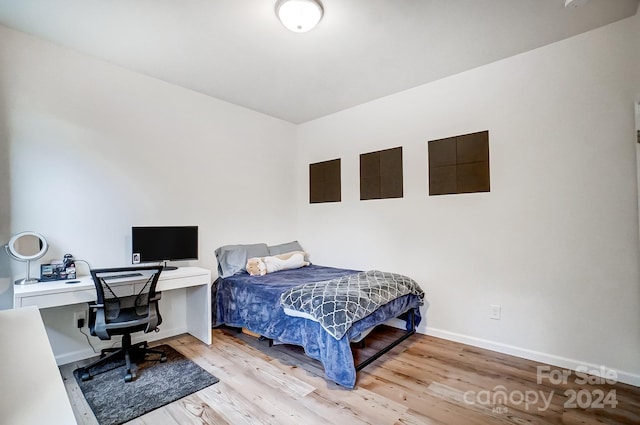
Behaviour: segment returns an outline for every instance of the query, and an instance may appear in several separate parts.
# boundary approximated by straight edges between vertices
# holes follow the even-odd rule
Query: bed
[[[365,316],[346,325],[338,331],[329,327],[322,317],[318,318],[306,312],[291,310],[293,306],[284,302],[304,287],[313,286],[317,288],[329,282],[343,282],[373,273],[317,265],[313,264],[300,268],[280,271],[262,276],[250,276],[239,264],[257,252],[250,249],[243,253],[235,253],[226,257],[218,248],[216,252],[219,264],[219,277],[217,281],[214,300],[214,326],[226,325],[232,327],[243,328],[278,343],[299,345],[303,347],[306,355],[323,363],[326,377],[347,388],[355,388],[356,372],[370,363],[414,333],[421,319],[419,308],[424,294],[420,289],[396,297],[378,306]],[[405,320],[407,332],[395,341],[358,365],[354,364],[351,342],[359,340],[376,326],[398,316]],[[237,266],[234,270],[225,270],[225,264],[232,256]],[[267,254],[279,251],[278,249],[267,250]],[[286,251],[289,246],[280,249]]]

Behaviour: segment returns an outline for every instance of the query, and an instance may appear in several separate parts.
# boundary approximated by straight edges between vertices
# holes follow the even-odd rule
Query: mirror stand
[[[31,260],[25,260],[26,262],[26,271],[25,278],[14,282],[16,284],[22,285],[27,284],[31,284],[39,282],[39,279],[30,277],[30,264]]]
[[[18,284],[30,284],[37,283],[39,280],[35,278],[31,278],[30,275],[30,260],[26,260],[26,277],[21,282],[20,280]]]

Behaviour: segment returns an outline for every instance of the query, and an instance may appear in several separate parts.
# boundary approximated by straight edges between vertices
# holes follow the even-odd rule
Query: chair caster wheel
[[[126,375],[125,373],[124,381],[126,382],[130,382],[133,380],[133,376],[132,373],[127,373]]]
[[[163,363],[167,361],[167,357],[166,355],[162,355],[160,358],[160,362]]]
[[[91,375],[88,372],[84,371],[80,374],[80,377],[83,382],[87,381],[91,379]]]

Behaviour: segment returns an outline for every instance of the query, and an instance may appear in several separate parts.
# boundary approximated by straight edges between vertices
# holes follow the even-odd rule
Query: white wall
[[[299,126],[298,195],[299,237],[316,263],[365,269],[376,268],[410,275],[423,286],[430,306],[420,331],[568,367],[578,364],[603,365],[617,369],[623,379],[640,386],[640,294],[634,115],[634,99],[640,99],[640,20],[637,16],[589,33],[397,94]],[[484,130],[490,131],[491,193],[428,197],[427,141]],[[404,199],[359,201],[359,154],[398,146],[403,146],[404,174]],[[308,204],[308,163],[342,157],[342,203]],[[490,304],[502,305],[502,320],[489,320]]]
[[[640,24],[637,16],[575,38],[372,102],[298,127],[128,71],[0,26],[0,178],[11,180],[0,187],[0,237],[26,229],[42,232],[53,246],[45,261],[69,252],[98,266],[128,264],[128,237],[131,225],[198,224],[201,230],[200,264],[215,271],[214,248],[225,243],[301,241],[316,263],[365,269],[376,268],[408,274],[423,285],[430,305],[422,331],[557,364],[583,362],[617,368],[626,380],[640,386],[640,309],[638,223],[633,102],[640,98]],[[428,197],[427,140],[489,129],[492,189],[490,193]],[[358,154],[396,146],[404,146],[405,198],[359,202]],[[308,205],[308,163],[342,157],[343,203]],[[73,307],[43,312],[54,349],[72,350],[87,346],[80,335],[67,333]],[[5,264],[0,254],[0,300],[11,299]],[[502,304],[502,321],[489,320],[489,304]],[[185,308],[180,299],[172,301],[178,310]],[[295,138],[299,143],[297,159],[293,155]]]
[[[43,261],[60,258],[67,252],[87,261],[94,267],[130,264],[130,228],[135,225],[199,225],[200,234],[200,261],[188,263],[210,268],[216,276],[215,248],[223,244],[256,242],[281,243],[295,239],[294,125],[129,71],[0,26],[0,113],[1,194],[0,235],[8,239],[5,229],[13,233],[30,229],[42,233],[51,245]],[[86,347],[86,340],[76,331],[66,334],[73,317],[71,308],[43,311],[55,354]],[[5,277],[1,298],[4,307],[11,307],[13,290]],[[24,264],[11,261],[14,273],[24,276]],[[0,258],[0,279],[7,274],[7,259]],[[10,224],[3,211],[10,204]],[[39,264],[33,264],[33,275],[39,276]]]
[[[12,302],[11,297],[1,295],[10,293],[12,283],[10,263],[10,258],[1,246],[7,243],[11,237],[10,220],[11,203],[10,200],[10,167],[9,160],[8,131],[6,123],[6,113],[4,103],[0,100],[0,309],[4,309],[12,307]],[[0,68],[0,80],[2,77],[2,68]],[[2,39],[0,39],[0,49],[3,43]]]
[[[0,26],[0,98],[5,114],[2,120],[8,131],[11,173],[11,230],[15,232],[30,229],[45,234],[51,245],[49,257],[56,258],[67,252],[88,260],[95,266],[130,264],[128,241],[131,225],[197,224],[201,228],[200,265],[215,269],[214,249],[221,244],[248,241],[284,242],[294,236],[291,224],[295,219],[293,186],[293,140],[295,127],[291,124],[125,70]]]

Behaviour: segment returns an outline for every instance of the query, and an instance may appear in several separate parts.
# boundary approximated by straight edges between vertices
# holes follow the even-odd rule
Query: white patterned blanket
[[[317,320],[325,330],[337,340],[341,339],[353,323],[372,313],[379,307],[399,297],[410,294],[414,294],[422,300],[424,296],[424,292],[414,280],[402,275],[372,270],[349,275],[332,280],[301,285],[288,290],[281,295],[281,305],[286,308],[309,314]]]

